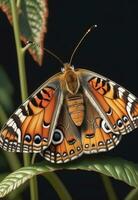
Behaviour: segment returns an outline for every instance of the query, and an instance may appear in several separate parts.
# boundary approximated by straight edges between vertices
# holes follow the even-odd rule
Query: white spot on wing
[[[19,109],[14,113],[17,115],[21,114],[19,113],[23,111],[20,109]]]
[[[110,129],[106,129],[105,124],[107,123],[103,120],[101,124],[102,128],[103,129],[105,133],[110,133],[112,131]]]
[[[7,121],[7,125],[9,125],[12,121],[13,123],[13,119],[11,118]]]
[[[131,99],[128,95],[128,101],[131,103],[135,102],[132,100],[134,99]]]
[[[119,94],[119,96],[122,97],[124,92],[126,92],[124,91],[126,90],[121,87],[118,88]]]
[[[16,123],[14,122],[13,126],[12,126],[14,130],[15,131],[17,127]]]
[[[126,108],[128,114],[131,120],[133,121],[133,117],[132,117],[130,112],[131,110],[132,104],[129,102],[128,101]]]
[[[43,128],[49,128],[50,126],[50,124],[46,125],[45,126],[43,122]]]
[[[63,163],[63,161],[61,160],[59,160],[55,163]]]
[[[21,130],[18,128],[16,132],[18,136],[18,143],[21,143]]]
[[[135,101],[136,99],[136,97],[134,95],[130,94],[128,96]]]
[[[26,116],[22,115],[20,118],[21,122],[23,122],[26,118]]]
[[[119,87],[118,90],[123,93],[125,92],[125,89],[121,87]]]

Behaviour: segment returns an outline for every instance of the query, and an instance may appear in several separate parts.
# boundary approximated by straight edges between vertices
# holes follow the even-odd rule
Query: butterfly
[[[83,154],[90,154],[109,151],[117,146],[123,135],[128,133],[138,127],[138,99],[127,90],[109,79],[94,72],[79,68],[75,70],[70,61],[69,63],[65,63],[62,71],[54,75],[39,88],[16,110],[3,127],[0,134],[0,147],[5,150],[11,152],[36,153],[40,153],[44,158],[52,163],[64,163],[78,158]]]
[[[64,69],[52,77],[47,81],[38,89],[17,109],[4,126],[0,134],[0,147],[7,151],[11,152],[40,153],[47,161],[58,163],[64,163],[75,159],[79,157],[83,154],[90,154],[108,151],[117,146],[123,135],[128,133],[138,127],[138,99],[128,91],[114,82],[96,73],[83,69],[75,69],[69,64],[64,64]]]

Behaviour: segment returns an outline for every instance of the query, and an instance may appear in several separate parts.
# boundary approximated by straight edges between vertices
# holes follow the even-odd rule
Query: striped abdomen
[[[81,126],[82,123],[84,118],[84,103],[83,96],[80,94],[76,94],[78,95],[68,97],[66,98],[69,112],[72,119],[76,126]]]

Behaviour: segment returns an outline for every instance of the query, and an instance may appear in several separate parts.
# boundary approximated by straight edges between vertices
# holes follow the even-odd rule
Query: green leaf
[[[26,43],[29,40],[33,42],[34,42],[40,46],[40,48],[39,49],[37,45],[32,45],[29,49],[29,51],[33,57],[33,59],[41,65],[42,63],[43,53],[44,49],[43,51],[44,36],[47,30],[46,25],[47,25],[48,9],[47,4],[47,0],[20,0],[19,6],[19,23],[21,35],[21,39]],[[11,11],[10,0],[0,0],[0,7],[6,14],[11,24],[12,24],[12,16]]]
[[[12,98],[13,90],[14,90],[11,82],[9,78],[3,68],[0,65],[0,104],[7,112],[8,110],[8,112],[12,110],[13,106]]]
[[[35,165],[28,167],[24,167],[12,173],[3,180],[0,184],[0,197],[3,197],[9,193],[17,188],[25,182],[34,176],[37,175],[47,172],[51,172],[57,170],[65,169],[74,170],[79,169],[83,170],[100,172],[101,173],[119,180],[123,181],[129,185],[134,187],[138,187],[138,165],[133,163],[129,161],[124,160],[120,158],[112,158],[104,156],[102,157],[93,156],[93,158],[77,159],[79,160],[75,161],[65,164],[52,164],[45,161]]]

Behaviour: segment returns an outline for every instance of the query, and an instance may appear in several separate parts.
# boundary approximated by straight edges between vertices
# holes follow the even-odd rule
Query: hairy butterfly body
[[[128,133],[138,127],[138,99],[125,89],[112,81],[96,73],[83,69],[75,69],[69,64],[64,64],[64,69],[59,73],[53,76],[47,81],[26,100],[26,102],[17,109],[4,126],[0,134],[0,145],[4,150],[12,152],[39,153],[48,161],[58,163],[62,163],[70,161],[77,158],[83,154],[89,154],[107,151],[114,148],[120,142],[122,135]]]

